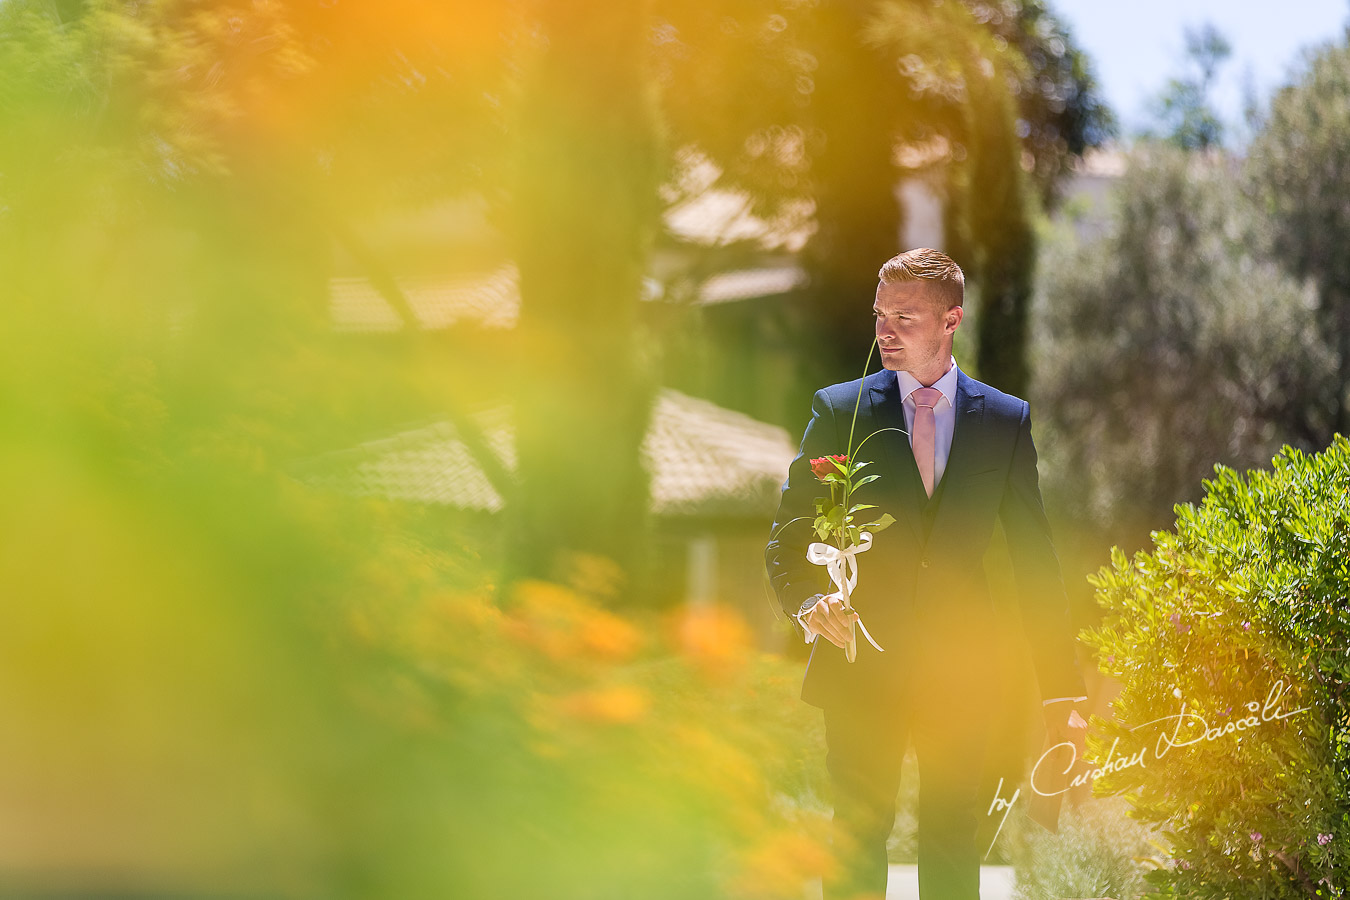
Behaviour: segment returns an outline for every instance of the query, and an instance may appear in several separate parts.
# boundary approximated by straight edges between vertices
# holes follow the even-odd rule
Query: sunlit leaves
[[[1350,797],[1346,751],[1350,673],[1344,649],[1350,642],[1344,599],[1350,591],[1350,572],[1345,564],[1350,514],[1350,442],[1339,435],[1325,451],[1311,455],[1286,446],[1270,468],[1241,473],[1219,465],[1200,503],[1178,505],[1174,530],[1153,532],[1153,548],[1129,557],[1116,546],[1111,563],[1090,579],[1107,616],[1085,635],[1103,670],[1124,685],[1091,745],[1100,754],[1119,738],[1122,749],[1156,737],[1160,728],[1137,729],[1140,724],[1179,714],[1183,703],[1210,728],[1221,728],[1241,716],[1260,715],[1261,725],[1175,750],[1158,764],[1125,770],[1099,782],[1098,790],[1126,793],[1140,818],[1169,826],[1175,835],[1172,855],[1188,865],[1159,872],[1157,878],[1205,896],[1220,896],[1240,879],[1261,881],[1273,889],[1288,882],[1296,866],[1338,884],[1348,863],[1343,846],[1313,839],[1345,824]],[[1269,693],[1280,679],[1290,689],[1282,709],[1308,708],[1287,719],[1269,718]]]

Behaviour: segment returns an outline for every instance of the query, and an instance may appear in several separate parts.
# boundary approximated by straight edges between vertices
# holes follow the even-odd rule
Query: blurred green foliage
[[[1270,223],[1248,200],[1229,160],[1188,153],[1166,145],[1144,143],[1127,155],[1124,175],[1111,187],[1109,220],[1102,227],[1066,221],[1051,241],[1044,260],[1034,342],[1037,379],[1032,398],[1042,417],[1049,503],[1101,543],[1139,546],[1150,530],[1166,522],[1176,501],[1197,499],[1198,484],[1217,461],[1240,469],[1263,464],[1286,441],[1310,450],[1324,446],[1330,435],[1329,397],[1333,388],[1334,354],[1317,318],[1313,293],[1289,276],[1269,251],[1273,237]]]
[[[572,552],[557,581],[507,578],[498,532],[478,519],[329,494],[292,477],[305,461],[417,418],[446,414],[551,373],[535,366],[516,374],[460,336],[417,331],[386,264],[362,239],[367,222],[456,194],[498,164],[500,124],[481,89],[509,81],[500,10],[413,2],[377,8],[357,4],[48,2],[7,0],[0,7],[0,262],[5,302],[0,339],[0,802],[0,894],[339,897],[774,897],[799,895],[802,881],[831,865],[821,817],[789,800],[806,778],[798,749],[809,712],[795,700],[795,666],[754,651],[746,625],[726,607],[621,616],[613,608],[645,606],[612,561]],[[337,332],[330,317],[330,281],[344,253],[405,317],[403,332],[384,340]],[[413,88],[431,72],[443,90]]]
[[[1331,404],[1335,431],[1350,434],[1350,261],[1343,249],[1350,240],[1350,217],[1346,197],[1350,166],[1345,149],[1350,140],[1350,34],[1345,32],[1335,41],[1311,49],[1290,83],[1276,92],[1246,159],[1246,174],[1263,216],[1268,218],[1274,230],[1273,257],[1295,277],[1311,281],[1317,288],[1319,325],[1338,356]]]
[[[1223,146],[1224,126],[1212,103],[1211,92],[1218,69],[1232,55],[1232,46],[1218,28],[1210,22],[1197,27],[1186,29],[1184,34],[1186,72],[1168,79],[1167,85],[1152,102],[1153,112],[1159,127],[1157,133],[1147,132],[1152,137],[1158,137],[1183,149],[1192,150],[1206,150]]]
[[[858,315],[874,293],[879,265],[902,249],[895,244],[908,212],[885,185],[894,185],[901,174],[924,180],[944,199],[942,247],[964,268],[980,334],[974,371],[997,387],[1020,394],[1026,381],[1027,317],[1035,261],[1033,217],[1038,200],[1053,204],[1072,158],[1105,139],[1115,125],[1098,94],[1088,62],[1052,9],[1037,0],[999,4],[972,1],[950,4],[921,2],[827,3],[807,7],[804,48],[819,65],[810,72],[810,102],[802,104],[816,229],[803,254],[810,275],[808,327],[827,344],[811,364],[815,384],[847,380],[870,335],[870,320]]]

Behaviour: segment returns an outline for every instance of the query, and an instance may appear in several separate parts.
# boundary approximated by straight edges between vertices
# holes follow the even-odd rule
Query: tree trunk
[[[817,231],[806,248],[805,263],[810,276],[816,337],[809,344],[816,356],[815,386],[857,378],[874,333],[871,311],[878,281],[877,273],[885,261],[905,249],[899,246],[902,212],[895,193],[898,171],[893,161],[895,138],[893,123],[900,92],[893,70],[882,53],[862,44],[863,8],[854,3],[826,2],[815,12],[813,52],[819,61],[811,104],[811,117],[815,132],[812,144],[812,178],[815,184]]]
[[[654,391],[636,328],[643,276],[658,217],[658,135],[644,60],[648,18],[645,4],[545,3],[539,8],[544,44],[528,70],[512,135],[515,168],[508,220],[520,280],[521,314],[516,339],[522,364],[507,373],[514,395],[519,478],[516,495],[509,499],[509,556],[514,576],[562,579],[575,553],[607,557],[633,576],[642,570],[649,492],[640,450],[648,424]]]
[[[963,239],[958,242],[973,258],[973,279],[978,285],[979,306],[977,317],[977,369],[981,380],[1020,397],[1026,396],[1030,375],[1026,356],[1036,250],[1034,233],[1030,221],[1028,179],[1021,167],[1021,145],[1014,128],[1016,116],[1015,104],[994,74],[986,75],[972,67],[966,74],[971,96],[966,127],[968,154],[964,182],[957,180],[954,193],[961,196]]]

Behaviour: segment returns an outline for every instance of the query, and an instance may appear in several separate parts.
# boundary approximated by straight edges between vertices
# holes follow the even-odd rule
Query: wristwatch
[[[808,641],[811,637],[811,633],[807,627],[803,618],[817,603],[817,602],[826,595],[822,593],[816,593],[805,601],[799,609],[793,616],[802,630]]]

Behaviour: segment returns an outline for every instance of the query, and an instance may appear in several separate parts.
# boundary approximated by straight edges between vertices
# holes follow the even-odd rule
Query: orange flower
[[[566,714],[585,721],[620,723],[629,723],[640,719],[648,710],[650,702],[645,692],[633,685],[614,685],[612,686],[577,692],[561,698],[560,707]]]
[[[713,674],[726,674],[748,661],[753,643],[753,636],[749,627],[738,613],[725,606],[716,606],[691,608],[684,611],[677,625],[677,640],[680,650],[706,671]]]
[[[643,642],[641,632],[625,619],[592,604],[579,594],[565,587],[544,581],[522,581],[514,590],[515,606],[512,617],[512,633],[522,642],[543,652],[548,658],[561,661],[592,657],[610,660],[629,658]]]
[[[597,656],[608,659],[618,660],[630,658],[642,643],[642,636],[639,630],[627,621],[615,615],[597,611],[581,623],[580,638],[582,646]]]
[[[551,660],[564,660],[576,657],[580,648],[579,623],[587,614],[586,605],[581,597],[567,588],[546,581],[528,580],[515,584],[511,614],[510,631],[520,642],[540,651]]]
[[[812,459],[810,463],[811,469],[817,479],[824,482],[827,476],[832,475],[839,477],[843,477],[834,463],[847,466],[848,456],[840,454],[836,454],[826,457]]]

